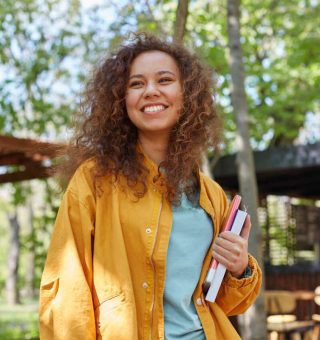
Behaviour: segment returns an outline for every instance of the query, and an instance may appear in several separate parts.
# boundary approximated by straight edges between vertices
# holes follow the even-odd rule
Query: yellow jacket
[[[172,222],[172,213],[170,205],[164,198],[161,187],[151,181],[157,172],[157,166],[150,160],[146,159],[146,164],[150,171],[147,193],[137,201],[130,189],[126,188],[124,178],[114,184],[106,177],[102,182],[102,194],[95,194],[90,170],[94,161],[85,162],[75,173],[65,193],[57,218],[41,282],[40,295],[40,340],[87,340],[96,339],[119,340],[137,340],[164,339],[163,296],[165,280],[166,257]],[[227,273],[215,303],[205,303],[201,287],[208,269],[211,257],[211,250],[206,255],[198,284],[194,292],[193,299],[207,339],[211,340],[232,339],[240,339],[230,322],[227,316],[242,313],[251,305],[259,292],[261,284],[261,272],[254,258],[249,256],[249,264],[252,270],[251,277],[238,280]],[[200,205],[212,218],[214,227],[214,239],[218,234],[222,219],[226,211],[228,203],[223,190],[213,181],[199,172],[200,184]]]

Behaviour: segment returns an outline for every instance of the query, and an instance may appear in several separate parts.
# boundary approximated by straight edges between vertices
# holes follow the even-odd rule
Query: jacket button
[[[199,307],[200,306],[202,305],[202,301],[201,298],[197,298],[196,303]]]
[[[147,227],[149,228],[146,228],[146,232],[147,234],[151,233],[151,228]]]
[[[145,281],[142,285],[142,287],[146,289],[147,287],[148,289],[148,285]]]

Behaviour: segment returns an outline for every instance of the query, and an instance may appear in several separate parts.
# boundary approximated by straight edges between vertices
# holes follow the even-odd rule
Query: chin
[[[172,128],[165,127],[161,126],[151,126],[147,127],[144,127],[140,129],[139,130],[145,133],[150,133],[159,134],[163,133],[164,135],[168,135],[170,132]]]

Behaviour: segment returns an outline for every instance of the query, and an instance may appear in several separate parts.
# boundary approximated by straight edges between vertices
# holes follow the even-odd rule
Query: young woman
[[[228,204],[225,194],[219,185],[199,171],[200,157],[209,145],[216,145],[219,140],[219,124],[212,97],[210,74],[200,63],[196,57],[183,48],[147,35],[139,35],[131,43],[124,46],[103,62],[89,82],[83,107],[85,120],[76,138],[76,147],[71,156],[69,170],[77,167],[65,193],[57,218],[41,283],[40,298],[40,332],[42,340],[53,339],[119,339],[135,340],[170,339],[240,339],[226,316],[242,313],[252,304],[258,293],[261,283],[261,272],[255,260],[246,250],[251,223],[248,218],[241,237],[225,231],[217,238]],[[205,302],[202,287],[212,255],[228,269],[215,303]]]

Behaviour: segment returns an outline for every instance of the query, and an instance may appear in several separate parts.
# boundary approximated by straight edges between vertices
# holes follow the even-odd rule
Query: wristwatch
[[[239,279],[247,278],[251,276],[252,275],[252,271],[250,267],[248,265],[245,270],[241,276],[240,275]]]

